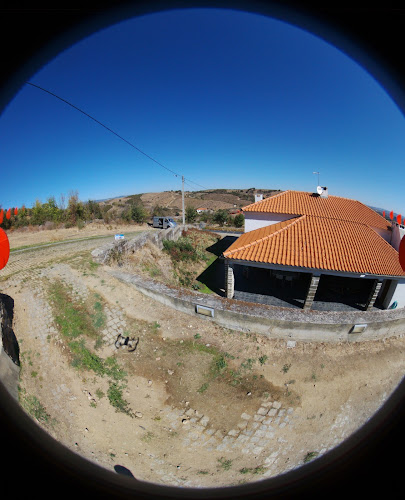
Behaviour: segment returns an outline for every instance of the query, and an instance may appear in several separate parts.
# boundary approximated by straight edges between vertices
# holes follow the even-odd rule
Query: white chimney
[[[256,193],[255,196],[255,203],[259,201],[262,201],[263,199],[263,194],[260,194]]]

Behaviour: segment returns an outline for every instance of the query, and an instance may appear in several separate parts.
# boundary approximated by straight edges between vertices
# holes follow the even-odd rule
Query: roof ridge
[[[285,190],[287,191],[282,191],[282,192],[275,195],[271,196],[267,198],[264,198],[261,200],[251,203],[250,204],[243,207],[242,206],[242,211],[246,208],[251,206],[252,205],[259,204],[270,199],[274,199],[291,191],[292,190]]]
[[[343,222],[348,222],[353,224],[357,224],[371,228],[374,228],[367,223],[362,221],[345,219],[346,218],[340,218],[338,215],[336,216],[319,215],[315,214],[306,214],[307,217],[322,219],[327,220],[331,220]]]
[[[283,221],[281,221],[277,224],[282,224],[283,222],[292,221],[290,224],[285,225],[276,231],[244,245],[228,252],[224,252],[224,254],[227,253],[230,255],[234,253],[239,251],[244,250],[252,246],[269,239],[274,236],[285,230],[290,228],[298,222],[304,219],[307,215],[301,215],[301,216]],[[263,226],[271,229],[272,225],[268,226]],[[264,228],[259,228],[256,230],[263,229]],[[248,233],[243,233],[246,234]]]

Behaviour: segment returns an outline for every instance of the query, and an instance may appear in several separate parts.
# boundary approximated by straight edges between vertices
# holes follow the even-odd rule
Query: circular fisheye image
[[[371,419],[398,386],[404,374],[405,277],[404,260],[405,209],[403,197],[392,176],[405,157],[405,119],[387,93],[363,68],[330,44],[299,28],[261,15],[233,10],[192,8],[144,15],[102,29],[62,52],[27,81],[0,117],[0,162],[14,173],[0,188],[0,377],[8,392],[39,427],[71,451],[108,471],[149,484],[184,488],[221,488],[256,483],[295,470],[336,448]]]

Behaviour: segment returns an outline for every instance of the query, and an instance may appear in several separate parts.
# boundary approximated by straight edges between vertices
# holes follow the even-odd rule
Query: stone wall
[[[159,249],[163,249],[163,240],[167,239],[172,240],[177,240],[181,235],[183,230],[187,229],[192,226],[184,225],[186,226],[177,226],[174,228],[145,232],[140,233],[130,240],[120,240],[114,241],[96,249],[92,252],[92,256],[95,261],[101,264],[106,264],[113,255],[118,253],[132,253],[144,246],[147,241],[149,241],[156,245]]]
[[[19,346],[12,327],[14,302],[12,298],[4,294],[0,294],[0,379],[5,387],[15,399],[18,399],[18,386],[20,366],[19,355]]]

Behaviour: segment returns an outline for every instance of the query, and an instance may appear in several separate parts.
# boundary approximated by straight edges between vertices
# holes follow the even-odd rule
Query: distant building
[[[246,206],[242,209],[245,217],[245,232],[223,254],[226,266],[226,289],[227,297],[273,304],[320,310],[354,308],[366,310],[376,307],[383,308],[405,307],[405,274],[400,265],[398,255],[399,242],[405,230],[402,226],[393,224],[359,201],[328,195],[327,188],[320,188],[317,193],[286,191]]]
[[[197,208],[196,210],[198,214],[205,213],[205,212],[209,212],[209,209],[207,208]]]

